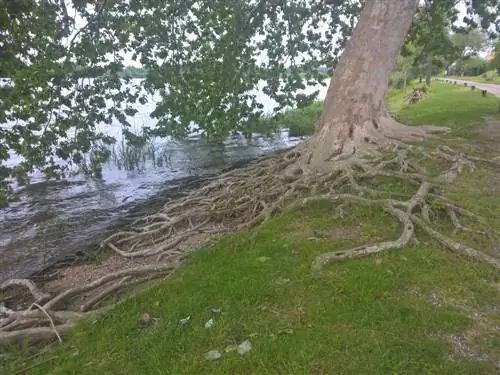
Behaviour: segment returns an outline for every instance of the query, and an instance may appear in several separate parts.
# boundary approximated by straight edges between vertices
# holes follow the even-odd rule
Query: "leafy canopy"
[[[305,95],[299,90],[324,79],[321,67],[334,68],[365,1],[345,0],[169,0],[0,0],[0,77],[5,78],[0,86],[0,178],[5,187],[10,177],[26,183],[29,173],[39,169],[49,177],[65,177],[70,173],[84,170],[99,174],[100,166],[109,154],[107,146],[115,140],[102,131],[108,125],[119,122],[126,136],[130,134],[129,116],[135,115],[134,103],[146,104],[152,93],[160,93],[160,99],[151,115],[157,124],[149,133],[158,136],[186,136],[193,122],[210,138],[221,139],[233,131],[249,132],[262,111],[254,90],[261,90],[277,102],[276,110],[295,105],[302,106],[311,103],[317,94]],[[481,26],[498,25],[498,0],[475,1],[465,0],[469,15],[480,14]],[[140,82],[127,79],[131,74],[124,74],[124,52],[144,67],[146,78]],[[455,0],[427,0],[424,6],[455,14]],[[436,24],[444,22],[442,17],[431,17],[431,21]],[[16,164],[10,160],[14,153],[21,158]]]

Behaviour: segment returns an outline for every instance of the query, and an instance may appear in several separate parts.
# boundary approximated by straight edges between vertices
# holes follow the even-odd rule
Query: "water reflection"
[[[130,148],[121,143],[121,128],[116,124],[104,130],[119,140],[112,151],[110,160],[103,168],[102,179],[89,179],[77,176],[65,181],[44,181],[40,175],[33,175],[34,183],[18,190],[15,202],[0,210],[0,282],[11,277],[26,277],[59,260],[67,258],[98,245],[103,238],[119,223],[148,199],[163,201],[176,190],[180,190],[194,182],[191,177],[213,174],[230,165],[252,159],[261,155],[296,144],[300,139],[288,137],[286,130],[270,138],[254,135],[250,141],[238,134],[218,143],[209,142],[204,138],[196,136],[181,140],[150,138],[142,148]],[[138,129],[145,125],[153,125],[148,115],[151,111],[152,103],[140,107],[132,122]],[[274,103],[262,96],[262,102],[267,110],[273,109]],[[327,88],[322,88],[321,97],[325,94]]]

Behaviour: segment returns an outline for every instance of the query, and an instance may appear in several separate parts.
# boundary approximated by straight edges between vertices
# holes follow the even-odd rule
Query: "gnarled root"
[[[19,343],[19,340],[24,338],[30,342],[36,343],[46,340],[50,341],[55,338],[62,342],[61,336],[79,319],[90,316],[95,316],[95,310],[87,313],[77,313],[65,309],[65,305],[86,293],[92,295],[80,308],[81,312],[86,312],[94,308],[102,301],[120,291],[125,290],[135,285],[168,275],[177,267],[179,263],[168,263],[159,265],[135,267],[107,275],[87,284],[70,289],[50,299],[43,306],[35,302],[26,311],[16,311],[4,318],[0,319],[0,347]],[[32,306],[37,308],[40,310],[32,310]],[[56,310],[63,306],[64,310]]]
[[[47,300],[52,296],[48,293],[45,293],[39,290],[37,286],[30,280],[26,279],[11,279],[6,281],[0,285],[0,290],[5,289],[12,286],[19,286],[27,288],[31,294],[35,298],[35,302],[42,303]]]
[[[488,229],[482,230],[473,230],[462,225],[458,217],[460,215],[476,219],[483,228],[487,226],[482,218],[462,208],[438,194],[433,193],[433,186],[422,173],[423,169],[406,160],[407,153],[399,151],[394,159],[381,162],[368,172],[363,175],[373,177],[378,175],[392,177],[414,182],[419,181],[420,185],[417,191],[409,200],[405,201],[390,199],[370,199],[348,194],[332,194],[304,199],[303,204],[313,199],[327,199],[345,203],[351,201],[369,205],[379,205],[401,222],[403,231],[397,240],[362,246],[342,251],[336,251],[323,254],[316,258],[312,266],[313,271],[319,271],[326,263],[370,255],[390,250],[399,249],[407,245],[414,236],[415,226],[419,227],[427,234],[448,249],[475,260],[485,262],[496,268],[500,268],[500,259],[489,255],[458,242],[432,228],[430,216],[430,208],[433,200],[445,206],[445,211],[454,227],[454,234],[463,231],[478,233],[487,237],[492,235],[492,231]],[[456,153],[448,147],[442,146],[430,157],[440,157],[451,162],[451,167],[439,176],[442,181],[454,181],[467,165],[470,172],[475,171],[475,164],[461,153]],[[396,162],[400,167],[400,171],[411,172],[406,174],[384,171],[384,168]]]
[[[325,264],[346,259],[366,256],[405,247],[411,240],[415,240],[415,230],[419,228],[447,248],[458,253],[500,268],[500,260],[458,242],[433,228],[435,207],[449,218],[456,232],[467,231],[479,233],[488,239],[494,240],[495,234],[483,219],[439,194],[435,179],[427,178],[425,169],[409,157],[415,149],[396,141],[391,158],[379,152],[334,159],[327,169],[313,170],[302,164],[301,149],[282,152],[257,160],[246,167],[229,171],[211,180],[204,186],[168,203],[158,213],[138,219],[125,231],[117,232],[105,240],[102,245],[110,249],[118,256],[129,259],[144,258],[152,265],[130,267],[70,289],[54,296],[41,292],[30,280],[11,280],[0,287],[25,286],[34,297],[34,304],[24,311],[16,311],[5,317],[0,316],[0,347],[16,343],[25,338],[37,341],[52,340],[67,331],[77,319],[89,316],[104,301],[136,285],[167,276],[175,270],[181,259],[193,249],[189,244],[193,237],[200,236],[205,240],[211,236],[252,227],[265,221],[291,204],[302,205],[317,199],[331,200],[338,203],[338,212],[344,216],[349,204],[356,203],[381,207],[401,223],[401,233],[397,239],[324,254],[317,257],[312,267],[314,271],[320,270]],[[466,169],[474,171],[474,163],[464,155],[445,147],[441,147],[431,154],[418,153],[427,157],[444,159],[452,165],[436,181],[450,181]],[[381,191],[365,183],[378,176],[399,179],[415,186],[415,194],[396,194]],[[480,223],[481,230],[477,231],[462,224],[463,218]],[[70,306],[79,312],[69,311]]]
[[[408,214],[401,210],[397,209],[390,205],[384,208],[390,213],[399,219],[403,227],[402,233],[398,239],[394,241],[383,242],[371,245],[365,245],[345,251],[340,251],[326,253],[316,257],[312,267],[312,271],[318,271],[326,264],[333,261],[337,261],[346,259],[371,255],[389,250],[402,248],[407,245],[413,235],[414,227],[412,222]]]

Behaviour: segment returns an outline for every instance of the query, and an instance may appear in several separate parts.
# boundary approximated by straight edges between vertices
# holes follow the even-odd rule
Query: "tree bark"
[[[431,80],[433,68],[432,61],[433,61],[432,56],[428,56],[426,63],[426,85],[430,85],[431,84]]]
[[[418,0],[400,0],[396,1],[378,0],[368,0],[331,80],[326,96],[324,109],[316,128],[315,134],[305,146],[306,152],[302,153],[302,162],[315,168],[342,154],[351,154],[357,152],[366,145],[376,143],[376,138],[380,138],[387,126],[385,119],[389,119],[386,113],[384,101],[390,77],[398,54],[406,36],[417,8]]]

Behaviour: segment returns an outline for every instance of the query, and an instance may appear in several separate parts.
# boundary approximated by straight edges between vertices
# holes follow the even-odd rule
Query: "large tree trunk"
[[[351,154],[371,145],[384,135],[384,131],[390,126],[384,103],[384,99],[390,77],[398,54],[406,36],[417,8],[418,0],[400,0],[396,1],[378,0],[368,0],[331,80],[325,101],[325,105],[314,135],[306,145],[302,157],[303,162],[316,168],[340,154]]]

